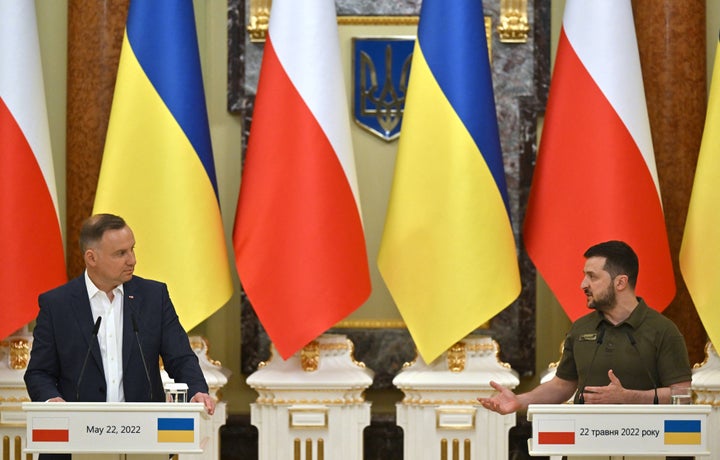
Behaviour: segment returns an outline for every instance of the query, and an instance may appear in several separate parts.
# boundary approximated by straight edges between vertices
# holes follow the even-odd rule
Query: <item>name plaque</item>
[[[34,453],[68,452],[74,453],[201,453],[200,416],[205,413],[203,403],[43,403],[23,403],[22,407],[27,416],[27,435],[25,452]]]
[[[583,405],[562,404],[558,405],[530,405],[528,409],[528,420],[532,422],[532,439],[528,440],[530,456],[560,455],[641,455],[646,456],[669,455],[701,456],[710,454],[707,448],[707,421],[712,407],[708,405]]]

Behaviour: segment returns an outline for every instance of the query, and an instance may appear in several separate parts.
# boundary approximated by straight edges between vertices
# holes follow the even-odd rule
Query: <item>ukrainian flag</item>
[[[107,212],[122,216],[134,231],[136,242],[137,274],[166,282],[181,321],[186,329],[191,329],[225,304],[232,294],[232,282],[218,200],[216,179],[202,79],[192,0],[131,0],[123,42],[113,103],[93,213]]]
[[[685,445],[692,444],[701,444],[701,424],[700,420],[664,420],[664,440],[665,444],[670,444],[674,445],[681,444]]]
[[[504,169],[497,122],[481,1],[424,0],[422,6],[390,199],[378,260],[379,269],[423,359],[429,362],[508,306],[521,292],[515,242],[511,225]]]
[[[190,418],[158,418],[157,421],[158,442],[168,442],[172,443],[179,442],[194,442],[194,419]]]

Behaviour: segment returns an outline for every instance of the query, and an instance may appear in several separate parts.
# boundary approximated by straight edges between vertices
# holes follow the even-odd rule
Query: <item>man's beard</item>
[[[593,296],[588,303],[588,308],[598,310],[603,310],[605,307],[610,308],[615,304],[616,300],[616,294],[612,286],[609,286],[606,290],[598,294]]]

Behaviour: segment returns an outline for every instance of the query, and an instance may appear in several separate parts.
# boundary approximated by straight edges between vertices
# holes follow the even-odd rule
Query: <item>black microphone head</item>
[[[131,320],[133,328],[134,333],[138,333],[138,327],[135,316],[134,314],[131,314]]]
[[[100,316],[99,315],[95,323],[92,334],[93,336],[97,336],[99,331],[99,328],[101,323],[102,317]]]
[[[602,324],[597,335],[596,343],[598,344],[602,344],[604,339],[605,331],[606,333],[606,328],[604,324]]]
[[[635,347],[637,343],[637,342],[632,333],[628,330],[625,330],[626,334],[632,346]]]

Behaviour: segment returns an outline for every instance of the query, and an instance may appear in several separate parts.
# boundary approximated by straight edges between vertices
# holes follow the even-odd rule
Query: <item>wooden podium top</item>
[[[707,449],[707,420],[711,410],[710,405],[587,405],[560,404],[556,405],[530,405],[528,409],[528,420],[532,422],[533,437],[529,441],[529,453],[534,456],[563,455],[620,455],[653,456],[661,455],[700,456],[711,454]]]
[[[27,416],[27,453],[51,453],[56,452],[73,453],[202,453],[200,442],[200,416],[207,416],[202,403],[81,403],[34,402],[21,404]]]

